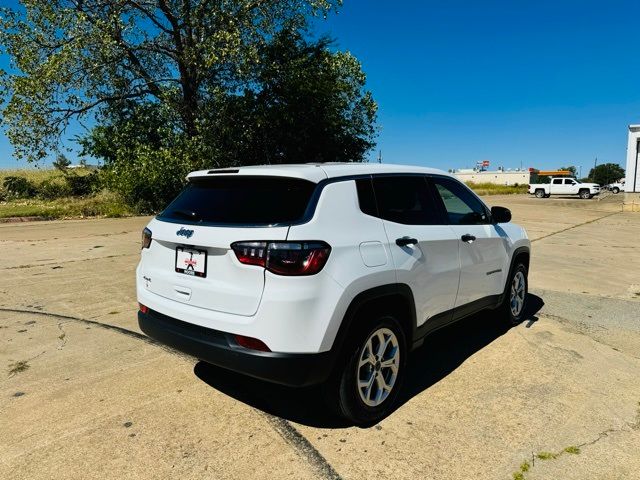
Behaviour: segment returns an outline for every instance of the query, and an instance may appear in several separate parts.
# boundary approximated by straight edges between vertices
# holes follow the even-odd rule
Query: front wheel
[[[327,386],[330,390],[325,394],[337,412],[347,419],[358,425],[372,425],[388,415],[393,409],[397,400],[407,361],[407,345],[405,333],[398,321],[392,315],[381,315],[366,323],[366,327],[361,327],[345,346],[344,362],[339,362],[333,379]]]
[[[621,190],[617,187],[614,187],[612,190],[612,191],[614,194],[618,194],[620,191]]]
[[[588,190],[581,190],[579,193],[579,195],[581,199],[590,199],[591,197],[590,191]]]
[[[528,274],[526,266],[519,262],[512,271],[505,289],[503,304],[501,309],[504,317],[508,324],[513,325],[517,325],[524,319],[528,290]]]

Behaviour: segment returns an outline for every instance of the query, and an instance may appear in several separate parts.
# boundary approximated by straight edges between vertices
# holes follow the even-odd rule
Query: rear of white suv
[[[480,309],[505,305],[505,314],[513,323],[522,317],[530,245],[522,228],[506,223],[496,224],[499,216],[508,221],[504,209],[491,212],[469,189],[441,171],[408,167],[363,165],[345,166],[300,165],[204,171],[190,174],[188,187],[144,230],[141,260],[137,272],[140,328],[149,336],[200,359],[251,376],[291,386],[324,383],[340,413],[357,423],[373,422],[389,412],[397,396],[409,349],[419,345],[427,333]]]

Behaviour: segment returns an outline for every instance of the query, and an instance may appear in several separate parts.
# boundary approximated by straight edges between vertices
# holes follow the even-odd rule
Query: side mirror
[[[494,223],[507,223],[511,221],[512,217],[510,210],[504,207],[495,206],[491,208],[491,212],[492,218]]]

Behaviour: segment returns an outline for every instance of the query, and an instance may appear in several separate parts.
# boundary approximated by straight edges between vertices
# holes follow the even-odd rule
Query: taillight
[[[327,261],[332,248],[324,242],[318,241],[292,242],[262,242],[244,241],[233,243],[231,246],[240,262],[244,264],[261,266],[273,273],[280,275],[293,276],[312,275],[321,271]]]
[[[256,265],[264,267],[266,264],[266,258],[267,242],[234,242],[231,246],[240,262],[244,264]]]
[[[149,310],[150,309],[146,306],[140,303],[138,303],[139,307],[139,311],[144,314],[147,314]]]
[[[141,247],[142,249],[149,248],[152,238],[152,234],[151,230],[145,227],[142,232]]]

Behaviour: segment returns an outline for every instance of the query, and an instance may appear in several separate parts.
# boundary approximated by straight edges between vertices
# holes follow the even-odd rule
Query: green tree
[[[65,173],[67,172],[67,168],[71,165],[71,161],[62,153],[58,153],[56,156],[56,160],[52,163],[53,167]]]
[[[588,177],[593,182],[602,185],[610,184],[624,177],[625,175],[625,170],[619,165],[615,163],[607,163],[598,165],[590,170]]]
[[[155,0],[22,0],[22,8],[1,8],[0,13],[0,47],[11,59],[15,73],[2,72],[0,83],[5,101],[2,108],[3,121],[18,158],[40,160],[58,148],[60,136],[72,120],[88,116],[97,118],[99,124],[104,111],[127,101],[152,102],[162,105],[172,124],[188,139],[196,139],[202,132],[199,123],[203,106],[219,94],[236,91],[254,82],[260,48],[282,29],[300,30],[306,28],[309,16],[325,15],[339,6],[340,0]]]
[[[327,39],[308,40],[308,18],[326,15],[340,6],[341,0],[86,0],[23,0],[24,10],[3,9],[0,18],[0,48],[9,54],[17,73],[2,74],[4,125],[18,157],[36,161],[57,150],[61,135],[71,121],[90,117],[95,127],[79,140],[85,154],[104,160],[106,184],[146,211],[159,208],[181,188],[188,170],[242,164],[323,161],[362,161],[375,142],[376,105],[365,86],[365,76],[357,59],[348,53],[336,51]]]
[[[371,95],[365,88],[365,77],[357,60],[351,54],[331,51],[331,42],[325,38],[315,41],[306,40],[298,30],[286,30],[279,33],[259,49],[254,81],[241,92],[221,92],[208,98],[201,108],[199,124],[202,133],[195,138],[187,138],[176,125],[171,110],[161,103],[129,101],[104,111],[102,125],[95,128],[83,141],[84,153],[104,159],[109,185],[143,210],[157,210],[182,187],[188,170],[242,164],[285,163],[339,161],[363,161],[367,151],[374,147],[376,107]]]
[[[330,51],[331,42],[327,39],[312,42],[307,40],[298,31],[283,31],[259,51],[259,63],[255,84],[241,94],[217,98],[212,107],[207,109],[203,122],[208,126],[204,144],[212,147],[218,163],[294,163],[340,161],[362,161],[369,150],[374,146],[376,107],[370,92],[365,90],[365,76],[358,61],[349,53]]]

